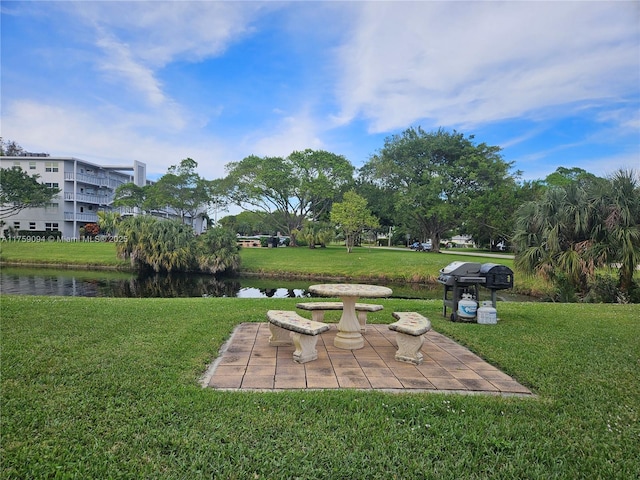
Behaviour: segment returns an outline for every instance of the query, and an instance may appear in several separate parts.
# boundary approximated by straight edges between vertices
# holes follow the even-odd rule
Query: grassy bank
[[[2,431],[1,452],[1,478],[222,478],[229,479],[316,478],[320,479],[423,478],[453,479],[466,478],[634,478],[640,470],[640,381],[640,326],[635,305],[609,305],[500,303],[500,324],[493,326],[451,323],[441,317],[441,301],[383,299],[385,311],[370,314],[370,322],[390,323],[390,310],[419,310],[431,318],[435,330],[455,338],[535,391],[536,399],[432,394],[392,394],[351,391],[256,393],[223,392],[200,388],[197,380],[237,323],[264,320],[267,308],[293,309],[296,299],[128,299],[1,296],[0,301]]]
[[[2,241],[0,245],[0,261],[19,264],[67,266],[90,268],[95,267],[127,269],[130,267],[129,261],[118,259],[116,255],[116,247],[114,243],[98,242],[41,242],[35,243],[19,241],[13,242]]]
[[[440,269],[453,261],[502,263],[513,269],[513,261],[509,258],[492,258],[445,254],[415,252],[410,250],[398,250],[362,247],[356,248],[353,253],[347,255],[345,247],[333,246],[327,248],[295,248],[259,249],[247,248],[241,250],[242,272],[246,274],[274,275],[284,277],[329,278],[339,278],[372,282],[396,282],[435,283]],[[0,242],[0,261],[25,264],[85,266],[89,268],[99,266],[124,269],[129,268],[128,262],[116,259],[114,243],[46,243]],[[514,292],[518,293],[539,295],[545,291],[545,284],[535,279],[516,275]]]

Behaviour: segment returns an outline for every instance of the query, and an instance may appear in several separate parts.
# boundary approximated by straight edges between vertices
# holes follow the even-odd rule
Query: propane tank
[[[471,298],[473,298],[471,294],[462,294],[462,299],[458,303],[458,310],[457,314],[459,318],[469,320],[475,318],[477,309],[477,305],[476,301]]]
[[[497,324],[497,310],[493,306],[492,301],[483,301],[481,307],[477,311],[477,324]]]

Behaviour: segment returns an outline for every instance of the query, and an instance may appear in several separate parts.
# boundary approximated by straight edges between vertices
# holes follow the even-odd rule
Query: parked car
[[[418,251],[431,251],[432,247],[432,243],[430,242],[415,242],[409,247],[413,250]]]

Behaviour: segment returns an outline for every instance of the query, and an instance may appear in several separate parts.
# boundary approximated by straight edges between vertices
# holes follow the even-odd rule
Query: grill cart
[[[496,305],[496,290],[513,288],[513,273],[511,269],[505,266],[491,263],[482,264],[475,262],[465,262],[457,261],[451,263],[441,270],[437,281],[444,285],[443,308],[443,316],[447,317],[447,306],[451,309],[450,319],[454,321],[463,320],[475,320],[475,317],[463,317],[459,315],[459,303],[466,300],[469,294],[475,301],[479,301],[479,285],[483,286],[491,291],[491,299],[494,309]]]

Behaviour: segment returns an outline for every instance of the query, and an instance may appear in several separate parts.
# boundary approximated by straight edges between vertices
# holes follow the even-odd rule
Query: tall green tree
[[[469,227],[478,220],[476,216],[464,214],[474,202],[483,203],[490,192],[506,182],[513,182],[509,171],[511,164],[503,161],[499,147],[473,143],[473,136],[467,137],[457,132],[448,132],[442,129],[432,132],[426,132],[419,127],[406,129],[401,135],[395,135],[386,139],[384,147],[368,161],[361,170],[362,178],[375,182],[381,187],[393,192],[396,213],[406,229],[421,240],[432,240],[434,251],[439,251],[440,239],[454,229],[459,231]],[[497,218],[496,215],[485,216],[484,221]]]
[[[19,167],[0,168],[0,219],[7,218],[16,214],[25,209],[30,208],[43,207],[53,199],[60,191],[60,189],[46,186],[38,181],[39,175],[30,175]]]
[[[365,229],[374,229],[379,227],[378,219],[373,215],[368,208],[366,199],[362,197],[353,191],[349,191],[344,194],[343,201],[334,204],[330,215],[331,219],[343,232],[345,236],[347,252],[351,253],[358,237]]]
[[[292,246],[296,245],[294,231],[300,231],[305,220],[316,221],[326,217],[334,200],[353,182],[354,167],[342,156],[328,152],[308,150],[292,152],[287,158],[249,156],[239,162],[228,163],[225,180],[227,196],[233,204],[244,207],[249,206],[255,211],[259,211],[275,220],[277,229],[291,236]]]
[[[206,207],[211,201],[208,183],[195,171],[198,165],[196,161],[190,158],[182,159],[180,164],[169,167],[168,172],[164,175],[149,189],[145,203],[146,210],[162,210],[168,207],[178,214],[183,222],[186,217],[194,219],[202,209]]]

